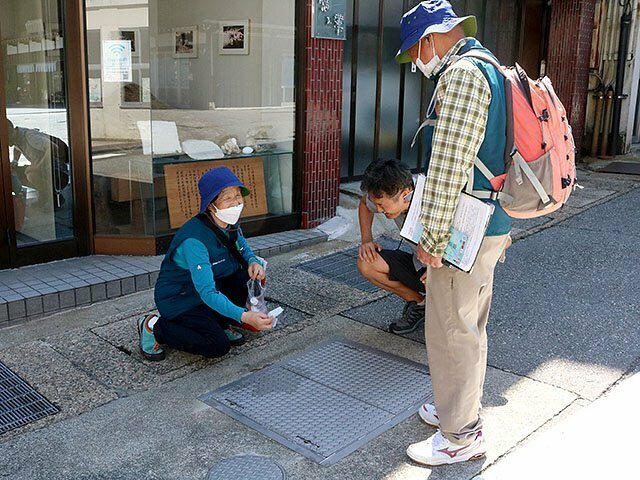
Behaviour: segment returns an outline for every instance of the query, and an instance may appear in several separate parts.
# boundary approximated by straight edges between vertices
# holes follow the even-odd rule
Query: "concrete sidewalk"
[[[507,479],[532,480],[557,478],[562,479],[578,478],[582,479],[601,478],[624,479],[637,477],[638,473],[635,458],[638,443],[636,433],[640,428],[640,416],[638,412],[638,399],[640,399],[640,373],[636,373],[619,382],[607,395],[584,407],[575,406],[563,413],[562,419],[534,434],[525,444],[514,450],[483,472],[476,480],[500,480]]]
[[[489,327],[489,365],[483,405],[488,454],[484,460],[430,469],[411,462],[405,455],[406,446],[435,432],[414,415],[364,445],[334,466],[321,466],[197,400],[199,396],[302,351],[336,335],[416,362],[427,363],[421,332],[401,338],[383,330],[399,315],[403,303],[379,290],[372,293],[345,284],[340,277],[321,276],[299,268],[300,264],[352,248],[355,244],[336,240],[269,258],[269,301],[285,306],[286,314],[275,331],[250,337],[249,342],[218,361],[170,351],[165,362],[144,362],[137,349],[136,316],[153,307],[150,290],[65,312],[0,330],[0,359],[61,409],[60,413],[0,436],[0,479],[204,479],[211,468],[224,459],[243,453],[263,454],[283,466],[289,479],[452,479],[461,480],[532,478],[559,479],[634,478],[633,436],[640,418],[634,410],[640,388],[640,339],[638,299],[640,295],[638,245],[640,241],[640,190],[635,177],[581,172],[585,190],[576,193],[569,206],[545,218],[517,223],[516,241],[496,275],[494,307]]]

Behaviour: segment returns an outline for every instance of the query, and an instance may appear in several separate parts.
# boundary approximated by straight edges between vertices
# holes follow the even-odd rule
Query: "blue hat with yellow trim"
[[[449,2],[445,0],[425,0],[404,14],[400,26],[401,46],[396,56],[396,62],[400,64],[411,62],[408,50],[420,40],[431,33],[447,33],[461,23],[466,37],[474,37],[477,32],[477,24],[475,16],[458,17]]]

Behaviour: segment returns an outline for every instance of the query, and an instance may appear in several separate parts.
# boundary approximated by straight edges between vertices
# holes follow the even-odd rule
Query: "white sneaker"
[[[418,413],[421,419],[426,423],[432,426],[436,427],[440,427],[440,422],[437,413],[436,408],[433,404],[425,403],[420,408]],[[482,405],[480,403],[480,409],[482,409]]]
[[[416,462],[426,465],[433,466],[457,463],[469,460],[475,460],[484,457],[486,454],[482,432],[478,432],[473,442],[468,445],[458,445],[446,439],[439,429],[433,436],[428,439],[421,442],[410,445],[407,449],[407,455]]]

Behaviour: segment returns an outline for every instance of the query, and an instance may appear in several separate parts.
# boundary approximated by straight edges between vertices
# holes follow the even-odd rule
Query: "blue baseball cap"
[[[251,193],[234,173],[228,167],[218,167],[205,172],[200,179],[198,183],[198,187],[201,198],[200,213],[204,213],[211,202],[227,187],[236,186],[240,187],[242,196],[247,196]]]
[[[474,37],[477,32],[477,24],[475,16],[458,17],[449,2],[445,0],[427,0],[420,3],[403,15],[400,28],[401,46],[396,56],[396,62],[400,64],[413,61],[407,52],[410,48],[427,35],[434,33],[447,33],[459,24],[463,26],[465,36]]]

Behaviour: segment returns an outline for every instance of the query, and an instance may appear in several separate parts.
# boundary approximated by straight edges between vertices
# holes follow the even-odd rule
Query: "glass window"
[[[151,138],[172,139],[163,146],[153,146],[154,176],[165,186],[165,192],[156,196],[155,220],[158,233],[171,232],[193,214],[199,202],[195,183],[202,172],[223,165],[231,167],[253,192],[243,213],[243,219],[292,213],[292,156],[295,116],[294,67],[294,42],[295,0],[286,0],[229,2],[225,0],[191,0],[188,8],[176,9],[174,0],[157,0],[154,4],[157,9],[151,28],[152,96],[157,99],[158,107],[152,108]]]
[[[198,210],[197,180],[204,171],[222,165],[231,167],[253,192],[243,214],[244,221],[293,213],[293,144],[295,117],[294,90],[295,0],[258,1],[189,0],[178,9],[174,0],[131,1],[125,8],[119,0],[86,0],[88,37],[91,109],[96,229],[97,235],[160,235],[172,233]]]
[[[8,124],[12,193],[17,243],[18,248],[43,242],[73,238],[73,197],[71,179],[71,158],[69,146],[67,99],[65,77],[64,19],[62,1],[22,0],[1,0],[0,5],[0,27],[6,98],[6,108]]]
[[[130,82],[124,82],[121,90],[122,98],[122,105],[129,107],[143,107],[150,104],[150,95],[149,30],[146,26],[138,29],[128,28],[120,28],[120,39],[130,42],[132,59],[132,77]]]
[[[142,0],[132,1],[125,5],[116,0],[86,0],[87,47],[90,107],[94,206],[96,235],[143,236],[154,236],[153,211],[154,190],[151,155],[143,151],[138,126],[140,122],[150,122],[151,99],[144,96],[142,92],[144,74],[145,51],[148,72],[149,38],[143,32],[148,32],[149,2]],[[97,250],[100,244],[96,242]]]

